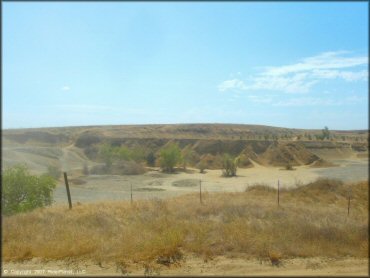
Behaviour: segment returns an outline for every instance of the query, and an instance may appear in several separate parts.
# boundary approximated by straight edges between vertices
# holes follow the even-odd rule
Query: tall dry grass
[[[368,183],[345,184],[330,180],[319,180],[313,183],[280,192],[280,207],[277,206],[276,190],[262,185],[254,186],[241,193],[203,193],[203,205],[199,204],[198,194],[191,194],[166,200],[148,200],[136,201],[131,206],[129,202],[108,202],[78,205],[71,210],[64,207],[55,207],[40,209],[31,212],[3,218],[3,231],[2,248],[4,261],[21,260],[37,257],[49,260],[72,258],[79,259],[92,259],[98,263],[112,261],[123,264],[139,262],[155,262],[169,264],[179,261],[184,253],[193,253],[206,259],[218,255],[238,255],[263,258],[276,254],[283,258],[320,256],[337,257],[347,256],[358,257],[368,257]],[[351,210],[348,218],[347,214],[347,195],[349,190],[352,195]]]

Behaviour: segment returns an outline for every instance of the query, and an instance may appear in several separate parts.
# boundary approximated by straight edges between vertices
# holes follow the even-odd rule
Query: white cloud
[[[308,92],[311,87],[318,81],[312,80],[307,83],[307,73],[299,73],[291,76],[258,76],[254,78],[251,85],[245,86],[246,90],[271,90],[284,91],[290,93],[304,93]]]
[[[245,83],[242,81],[238,79],[230,79],[232,80],[227,80],[222,82],[218,87],[219,91],[221,91],[221,92],[233,89],[245,90],[246,88]]]
[[[273,106],[333,106],[342,105],[342,102],[331,99],[317,98],[304,97],[300,98],[293,98],[275,103],[274,102]]]
[[[249,80],[245,82],[239,79],[226,80],[219,85],[219,90],[224,91],[237,89],[246,91],[251,90],[267,90],[280,91],[288,93],[306,93],[310,91],[311,87],[318,83],[324,79],[341,79],[347,82],[362,81],[367,81],[369,73],[367,69],[362,68],[368,64],[369,60],[367,56],[349,56],[350,52],[346,51],[338,51],[336,52],[326,52],[315,56],[302,59],[298,63],[294,64],[271,67],[264,67],[262,71],[249,77]],[[355,68],[351,71],[342,69]],[[362,67],[361,70],[357,68]]]
[[[343,54],[348,54],[351,52],[345,51],[338,51],[336,52],[325,52],[316,56],[305,58],[300,62],[295,64],[276,67],[268,67],[264,74],[270,76],[277,75],[279,76],[294,73],[300,72],[304,72],[321,69],[337,69],[346,68],[364,65],[368,64],[368,56],[350,57],[343,57]]]
[[[327,70],[314,70],[312,74],[313,74],[314,77],[325,79],[330,79],[341,78],[348,82],[355,81],[367,81],[368,79],[368,71],[364,70],[358,71],[357,72],[349,71],[328,70]]]
[[[72,89],[67,85],[64,86],[60,89],[63,91],[69,91]]]

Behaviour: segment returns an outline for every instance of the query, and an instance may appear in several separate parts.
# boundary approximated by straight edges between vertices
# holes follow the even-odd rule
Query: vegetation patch
[[[130,201],[123,201],[80,204],[71,210],[64,206],[39,209],[29,212],[3,217],[2,255],[4,262],[36,258],[47,260],[69,259],[82,260],[92,260],[100,264],[106,262],[128,265],[134,263],[172,265],[184,259],[184,254],[191,253],[206,259],[221,255],[238,254],[270,261],[273,266],[281,266],[286,258],[303,257],[317,257],[342,258],[347,257],[368,258],[368,181],[345,184],[336,180],[321,179],[317,181],[288,190],[280,190],[280,206],[277,205],[277,191],[263,185],[256,185],[245,192],[235,193],[208,193],[203,195],[203,204],[199,203],[199,193],[194,193],[164,200],[138,200],[131,204]],[[347,215],[348,194],[351,190],[351,208]]]

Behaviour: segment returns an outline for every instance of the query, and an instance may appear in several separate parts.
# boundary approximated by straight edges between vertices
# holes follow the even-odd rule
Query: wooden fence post
[[[201,184],[201,180],[199,180],[200,190],[200,202],[202,205],[202,195]]]
[[[280,189],[279,191],[280,187],[280,184],[278,179],[278,193],[277,191],[278,195],[277,193],[278,201],[278,207],[279,205],[279,195],[280,191],[279,193]]]
[[[131,190],[130,188],[131,194],[131,205],[133,203],[133,199],[132,190],[132,183],[130,183],[130,186]]]
[[[66,171],[65,173],[64,171],[64,178],[66,187],[68,200],[69,204],[69,209],[72,209],[72,204],[70,192],[68,180]]]
[[[350,194],[348,197],[348,209],[347,216],[349,216],[350,210]]]

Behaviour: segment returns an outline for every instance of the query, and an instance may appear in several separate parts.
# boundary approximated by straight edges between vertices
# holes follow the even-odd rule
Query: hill
[[[209,169],[220,169],[222,162],[222,154],[228,153],[234,156],[242,156],[240,167],[253,167],[255,162],[266,166],[309,165],[316,167],[330,164],[327,160],[339,159],[353,157],[367,157],[368,152],[367,131],[330,131],[330,139],[321,140],[322,130],[291,129],[258,125],[224,124],[174,124],[172,125],[132,125],[44,128],[20,129],[3,130],[2,136],[3,142],[3,161],[5,166],[21,162],[27,162],[33,170],[40,172],[45,171],[47,165],[55,165],[59,167],[68,164],[74,169],[82,168],[83,164],[94,165],[100,161],[97,155],[101,145],[105,143],[115,146],[126,147],[130,149],[139,149],[143,152],[143,156],[151,152],[157,154],[161,148],[170,142],[176,142],[182,149],[186,147],[193,150],[195,159],[190,163],[194,166],[200,161],[204,161]],[[141,162],[145,164],[144,157]]]

